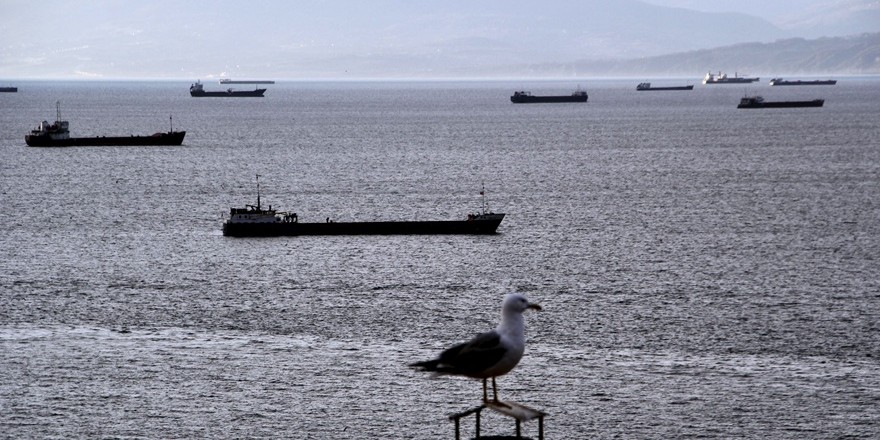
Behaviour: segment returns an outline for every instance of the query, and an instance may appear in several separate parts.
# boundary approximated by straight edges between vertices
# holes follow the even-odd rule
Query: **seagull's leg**
[[[510,406],[498,400],[497,393],[497,387],[495,379],[495,377],[492,378],[492,379],[494,403],[497,405],[510,408]]]
[[[483,401],[484,403],[488,402],[487,393],[487,381],[485,377],[482,381],[483,387]]]

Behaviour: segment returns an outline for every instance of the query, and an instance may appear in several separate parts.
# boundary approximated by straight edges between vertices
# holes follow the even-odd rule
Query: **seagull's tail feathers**
[[[451,375],[464,374],[464,373],[452,365],[445,364],[439,359],[431,360],[409,364],[410,367],[423,372],[430,372],[434,376]]]
[[[433,372],[438,372],[439,360],[433,360],[425,361],[409,364],[409,367],[413,368],[420,371]]]

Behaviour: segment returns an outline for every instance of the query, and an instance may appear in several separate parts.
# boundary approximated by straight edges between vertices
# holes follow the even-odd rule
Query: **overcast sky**
[[[596,59],[626,59],[754,41],[768,42],[792,36],[784,26],[798,13],[837,3],[879,3],[867,0],[613,0],[363,0],[210,0],[0,0],[0,78],[100,77],[177,78],[200,78],[224,75],[270,75],[284,77],[325,77],[465,74],[472,71],[499,71],[518,63],[546,63]],[[740,13],[702,16],[695,12],[662,9],[657,5],[715,13]]]
[[[727,1],[709,0],[644,0],[645,2],[664,6],[677,7],[707,12],[735,12],[753,15],[774,23],[795,11],[835,2],[835,0],[731,0]]]

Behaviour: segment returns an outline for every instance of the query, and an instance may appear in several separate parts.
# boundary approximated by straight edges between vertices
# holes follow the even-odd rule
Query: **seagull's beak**
[[[527,305],[527,309],[532,309],[537,311],[541,311],[542,309],[542,307],[538,304],[534,303],[530,303]]]

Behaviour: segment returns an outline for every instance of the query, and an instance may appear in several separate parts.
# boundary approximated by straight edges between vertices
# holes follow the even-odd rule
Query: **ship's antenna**
[[[169,117],[170,131],[169,133],[173,133],[173,118],[171,114]]]
[[[484,182],[481,182],[481,189],[480,194],[482,198],[482,208],[483,214],[489,213],[488,212],[488,205],[485,194],[485,187]]]
[[[260,188],[259,179],[260,175],[258,174],[256,174],[257,186],[257,191],[258,195],[257,200],[257,210],[260,210]]]
[[[59,122],[61,121],[60,105],[60,101],[56,101],[56,121]]]

